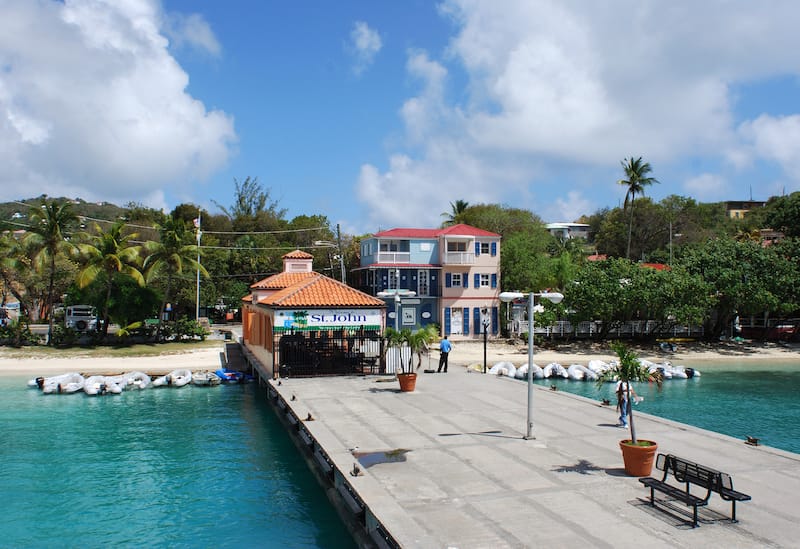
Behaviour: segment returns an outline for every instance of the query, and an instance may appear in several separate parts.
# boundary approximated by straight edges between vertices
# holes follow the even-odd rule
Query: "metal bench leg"
[[[651,507],[652,505],[654,508],[654,489],[651,485],[650,490]]]
[[[693,528],[695,528],[699,526],[698,519],[698,506],[696,505],[694,506],[693,507]]]
[[[736,500],[732,500],[732,521],[733,523],[737,523],[738,521],[736,518]]]

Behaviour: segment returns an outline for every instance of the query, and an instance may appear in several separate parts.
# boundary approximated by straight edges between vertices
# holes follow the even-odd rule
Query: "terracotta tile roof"
[[[251,289],[283,289],[298,283],[317,274],[312,272],[299,272],[295,273],[291,272],[283,272],[273,275],[255,283],[250,286]]]
[[[313,259],[313,255],[309,254],[298,249],[283,255],[282,258],[287,259],[285,258],[292,259]]]
[[[384,301],[348,286],[321,274],[313,273],[305,273],[303,278],[259,300],[259,304],[277,307],[375,307],[382,308],[386,306]],[[280,277],[280,274],[272,278]],[[263,282],[270,280],[266,278]]]
[[[437,229],[403,228],[396,228],[378,232],[372,236],[382,238],[424,238],[435,239],[443,235],[460,236],[485,237],[500,237],[500,235],[464,224],[459,224],[451,226]]]

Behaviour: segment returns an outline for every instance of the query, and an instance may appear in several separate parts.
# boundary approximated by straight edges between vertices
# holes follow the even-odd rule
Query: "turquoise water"
[[[654,384],[640,383],[632,385],[644,401],[635,406],[634,414],[639,411],[724,434],[743,440],[748,436],[759,438],[760,443],[800,454],[800,367],[795,365],[762,365],[755,369],[732,365],[714,365],[713,368],[701,369],[702,377],[684,380],[673,379],[664,381],[660,390]],[[548,386],[557,385],[559,389],[597,400],[608,398],[615,406],[614,384],[608,383],[599,388],[592,382],[547,379],[537,380],[537,384]]]
[[[355,543],[255,385],[148,389],[101,397],[88,397],[84,394],[46,395],[26,387],[24,379],[0,378],[0,427],[4,436],[0,451],[3,468],[0,495],[4,510],[1,547],[104,547],[108,546],[350,548]]]

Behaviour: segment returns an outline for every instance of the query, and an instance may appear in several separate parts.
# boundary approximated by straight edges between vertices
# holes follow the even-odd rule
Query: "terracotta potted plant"
[[[421,364],[421,355],[428,350],[428,345],[435,340],[438,334],[433,326],[419,327],[415,332],[408,329],[398,331],[392,328],[387,328],[384,334],[386,341],[386,350],[395,346],[398,350],[399,364],[395,369],[396,375],[400,384],[401,391],[408,392],[415,390],[417,374],[413,366],[413,358],[416,354],[418,358],[417,370]],[[403,360],[403,347],[408,347],[407,360]]]
[[[658,371],[650,372],[648,367],[641,364],[636,353],[620,342],[616,342],[611,345],[618,357],[617,363],[603,373],[598,380],[598,386],[607,381],[619,381],[626,392],[625,404],[627,408],[628,423],[630,430],[630,438],[622,440],[619,443],[623,456],[625,470],[628,475],[640,477],[650,475],[657,448],[656,442],[637,438],[632,408],[631,387],[632,382],[654,381],[660,385],[661,375]]]

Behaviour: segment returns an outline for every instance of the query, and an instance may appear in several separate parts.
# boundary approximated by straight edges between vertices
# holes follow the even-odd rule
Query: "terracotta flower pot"
[[[630,440],[623,440],[619,442],[620,448],[623,454],[624,468],[627,474],[631,476],[640,477],[649,476],[651,472],[658,446],[655,442],[647,440],[637,439],[637,445],[632,445]]]
[[[400,383],[400,388],[402,392],[410,392],[415,390],[415,388],[417,377],[417,373],[398,373],[397,376]]]

